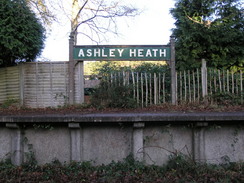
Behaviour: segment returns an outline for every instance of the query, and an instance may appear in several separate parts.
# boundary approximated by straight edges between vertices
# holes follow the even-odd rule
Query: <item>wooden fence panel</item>
[[[3,103],[7,98],[7,89],[6,74],[6,68],[0,68],[0,103]]]
[[[11,66],[13,67],[0,68],[0,103],[2,103],[7,100],[14,99],[20,100],[20,88],[19,77],[20,79],[19,67],[15,66]]]
[[[68,103],[68,85],[69,81],[68,74],[68,62],[33,62],[29,63],[24,63],[17,66],[10,67],[4,68],[0,68],[0,103],[1,103],[9,99],[19,99],[22,104],[27,107],[37,108],[52,107],[62,106]],[[80,78],[76,81],[82,83],[75,83],[80,87],[85,82]],[[80,99],[82,95],[82,91],[78,98]],[[76,94],[80,93],[80,89]],[[80,74],[84,74],[82,72]],[[79,100],[79,102],[83,100]]]
[[[68,86],[67,88],[68,82],[68,62],[47,62],[41,63],[35,62],[37,63],[26,63],[24,66],[24,92],[23,90],[24,96],[24,105],[28,107],[38,108],[51,107],[62,106],[68,102]]]

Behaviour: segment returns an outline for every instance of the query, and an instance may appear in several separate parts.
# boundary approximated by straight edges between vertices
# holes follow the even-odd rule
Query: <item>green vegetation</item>
[[[92,92],[91,105],[96,107],[99,108],[135,108],[137,105],[136,101],[133,97],[133,93],[131,92],[133,89],[131,85],[120,86],[118,85],[110,85],[110,83],[106,81],[102,81],[100,85],[95,90],[93,94]]]
[[[10,183],[21,182],[57,183],[76,182],[111,183],[118,183],[122,182],[126,183],[154,183],[158,182],[162,183],[177,182],[188,182],[197,183],[206,182],[210,183],[221,182],[229,183],[234,182],[244,182],[244,164],[240,162],[236,163],[226,162],[220,165],[216,165],[201,163],[197,163],[185,156],[180,154],[171,156],[167,164],[162,166],[150,165],[146,165],[140,162],[136,161],[130,156],[120,162],[112,162],[107,165],[102,165],[96,166],[91,163],[93,162],[74,162],[61,164],[60,162],[56,160],[51,163],[43,165],[37,165],[31,164],[31,166],[24,164],[21,166],[15,166],[11,164],[9,160],[0,162],[0,182],[6,182]]]
[[[175,8],[171,9],[171,13],[176,21],[175,23],[176,27],[173,31],[173,34],[176,38],[176,62],[178,69],[183,69],[185,70],[199,67],[201,59],[206,59],[208,66],[217,68],[222,67],[234,69],[235,70],[244,68],[244,34],[243,30],[244,24],[244,13],[242,1],[243,0],[178,0],[176,1]]]
[[[10,98],[6,100],[1,104],[0,102],[0,109],[3,108],[3,109],[6,108],[4,109],[9,108],[15,106],[16,107],[20,106],[20,101],[18,99],[12,98]]]
[[[0,33],[0,67],[5,66],[9,66],[13,65],[18,61],[33,61],[40,53],[43,48],[44,44],[45,34],[44,35],[45,30],[33,12],[28,7],[25,0],[0,0],[0,28],[1,26]]]
[[[139,71],[139,69],[144,71],[145,72],[153,69],[154,68],[157,70],[161,68],[160,66],[166,66],[166,62],[164,61],[94,61],[90,62],[85,62],[85,75],[99,75],[99,74],[115,72],[115,71],[128,70]]]
[[[137,65],[129,65],[121,67],[120,63],[117,65],[113,62],[101,62],[100,65],[95,68],[95,72],[101,76],[102,78],[100,85],[96,88],[94,90],[91,94],[91,105],[100,108],[134,108],[139,106],[137,99],[136,101],[135,93],[136,87],[133,83],[133,79],[137,80],[136,75],[132,79],[132,75],[128,72],[135,72],[151,74],[158,73],[169,73],[169,68],[165,64],[165,62],[158,63],[144,62]],[[141,75],[138,79],[138,83],[142,82],[141,81]],[[170,80],[168,78],[168,86]],[[138,93],[142,91],[138,89]]]
[[[159,97],[159,104],[170,102],[170,71],[168,66],[154,63],[145,63],[135,66],[126,66],[122,67],[109,62],[100,62],[101,65],[96,67],[96,73],[102,78],[100,85],[89,92],[87,90],[86,94],[92,96],[91,105],[98,108],[105,108],[109,107],[122,108],[132,108],[150,105],[155,102],[153,101],[155,94],[154,86],[155,81],[154,74],[157,77],[156,82],[160,78],[160,83],[161,91],[155,95]],[[208,80],[207,84],[208,86],[208,95],[206,98],[210,104],[226,106],[229,105],[243,105],[243,98],[244,94],[241,88],[241,83],[243,81],[241,72],[231,72],[224,70],[219,70],[208,68]],[[183,72],[179,72],[177,77],[178,83],[177,82],[178,92],[178,100],[179,104],[187,104],[196,102],[200,102],[203,100],[201,91],[202,91],[200,71],[194,72],[185,71]],[[165,76],[163,80],[163,75]]]

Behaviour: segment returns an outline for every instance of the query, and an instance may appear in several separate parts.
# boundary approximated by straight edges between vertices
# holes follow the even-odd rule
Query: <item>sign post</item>
[[[74,73],[74,68],[75,66],[73,54],[74,50],[74,34],[72,33],[70,34],[69,43],[69,65],[68,63],[69,67],[69,81],[68,92],[69,100],[69,104],[72,105],[74,104],[74,97],[75,99],[74,95],[75,91],[74,92],[75,88],[74,84],[75,80]]]
[[[174,106],[177,102],[176,82],[175,59],[175,40],[172,36],[170,40],[170,45],[100,45],[74,46],[74,39],[71,33],[70,40],[70,53],[69,76],[70,74],[69,91],[70,91],[69,100],[70,104],[74,104],[74,74],[71,73],[74,72],[74,65],[75,67],[74,61],[132,61],[170,61],[171,75],[171,101]]]

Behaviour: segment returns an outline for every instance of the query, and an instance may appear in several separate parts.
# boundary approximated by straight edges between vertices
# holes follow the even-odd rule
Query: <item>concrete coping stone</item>
[[[38,115],[40,114],[34,115],[18,115],[0,116],[0,123],[7,123],[5,122],[12,123],[10,122],[16,123],[20,122],[37,123],[39,122],[44,123],[87,123],[94,122],[92,123],[115,122],[185,122],[183,121],[192,122],[206,122],[217,121],[221,122],[230,121],[236,121],[240,122],[244,121],[244,112],[208,112],[186,113],[182,112],[152,113],[102,113],[80,114],[48,114]],[[69,126],[72,128],[77,128],[77,126]]]

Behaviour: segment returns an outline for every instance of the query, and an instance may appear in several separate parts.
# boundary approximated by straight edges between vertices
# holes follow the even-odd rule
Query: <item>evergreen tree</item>
[[[45,36],[45,31],[43,27],[39,21],[35,16],[35,15],[29,8],[26,4],[26,0],[1,0],[0,3],[0,62],[0,66],[5,66],[14,65],[18,61],[28,61],[26,62],[32,61],[40,54],[42,49],[43,49]]]
[[[175,8],[171,9],[171,13],[176,20],[175,24],[177,28],[173,29],[173,33],[176,38],[176,53],[177,67],[181,69],[188,69],[196,67],[200,65],[200,60],[203,59],[207,60],[208,66],[232,68],[234,67],[243,68],[244,64],[244,33],[243,29],[244,25],[244,10],[240,0],[178,0],[175,5]]]

